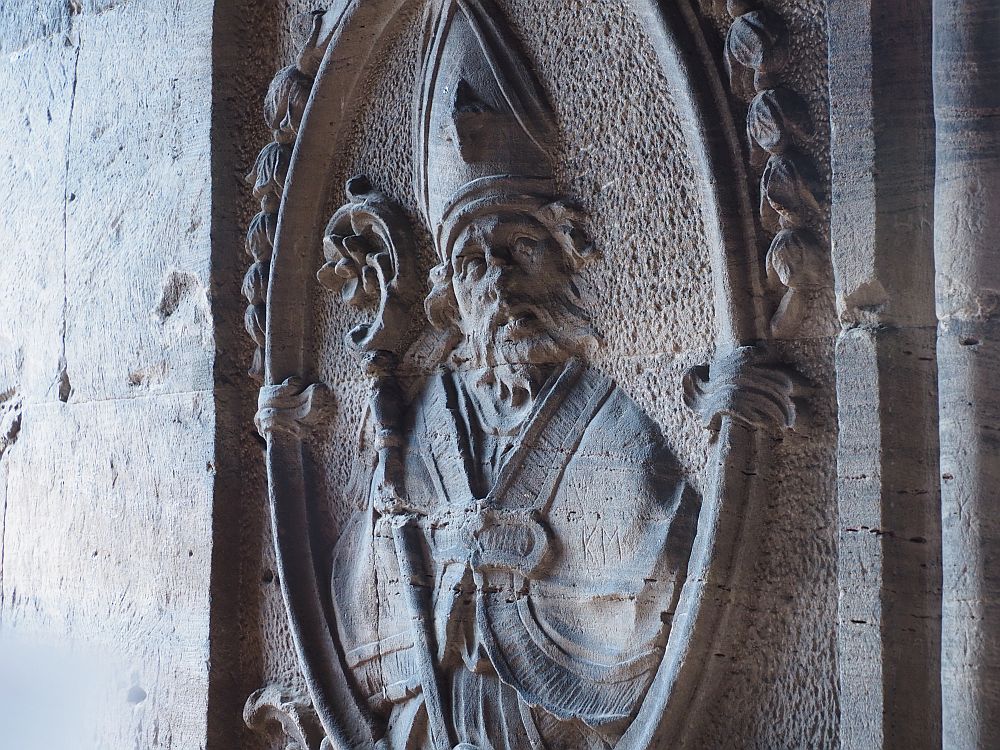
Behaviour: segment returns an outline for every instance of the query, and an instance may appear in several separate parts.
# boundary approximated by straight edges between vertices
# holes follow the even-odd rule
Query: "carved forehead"
[[[506,225],[512,222],[532,222],[537,226],[545,226],[539,214],[553,199],[545,195],[487,193],[486,195],[472,196],[466,201],[456,201],[437,228],[436,241],[439,254],[442,258],[450,258],[456,243],[467,241],[468,233],[478,232],[496,235],[499,231],[507,231]]]
[[[527,234],[534,236],[550,233],[546,225],[534,214],[526,211],[508,210],[500,210],[482,214],[470,220],[458,234],[452,248],[453,254],[470,243],[488,244],[494,242],[506,241],[515,235]]]

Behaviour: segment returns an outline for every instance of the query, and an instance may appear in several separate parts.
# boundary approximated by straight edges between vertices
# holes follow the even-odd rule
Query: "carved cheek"
[[[460,315],[464,317],[473,309],[476,303],[475,285],[469,281],[461,279],[456,275],[453,281],[453,287]]]

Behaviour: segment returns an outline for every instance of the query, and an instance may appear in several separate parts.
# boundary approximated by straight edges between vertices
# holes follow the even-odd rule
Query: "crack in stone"
[[[0,469],[2,469],[2,461],[6,451],[16,442],[21,426],[22,418],[21,405],[16,388],[12,388],[5,392],[0,394]],[[2,619],[2,610],[5,601],[4,588],[4,572],[6,533],[6,519],[8,507],[9,481],[6,471],[0,471],[0,481],[4,482],[0,490],[0,619]]]
[[[77,93],[80,59],[82,47],[82,37],[77,33],[75,37],[75,56],[73,64],[73,73],[65,145],[64,193],[63,218],[63,297],[61,331],[61,345],[59,365],[59,372],[57,377],[59,401],[67,402],[71,393],[71,387],[67,369],[66,348],[68,304],[68,212],[69,204],[74,198],[69,189],[71,158],[72,129]]]

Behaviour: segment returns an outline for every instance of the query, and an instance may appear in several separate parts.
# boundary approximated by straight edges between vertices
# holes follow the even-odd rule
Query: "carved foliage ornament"
[[[748,103],[747,134],[753,165],[764,164],[760,184],[760,221],[765,232],[773,238],[766,260],[769,279],[786,290],[780,305],[771,322],[772,333],[777,338],[793,338],[808,309],[808,300],[831,286],[828,242],[825,238],[818,177],[814,165],[800,148],[814,131],[807,104],[797,93],[780,85],[780,77],[789,62],[787,28],[779,16],[767,10],[755,9],[750,2],[730,2],[728,7],[733,19],[726,41],[726,66],[733,92]]]
[[[245,275],[242,290],[248,304],[245,315],[245,327],[256,346],[249,374],[257,380],[263,380],[266,327],[266,303],[272,256],[277,229],[278,213],[290,165],[292,151],[322,55],[320,36],[323,30],[324,13],[319,12],[308,15],[307,35],[296,64],[285,68],[273,79],[266,96],[264,110],[266,123],[273,132],[273,140],[262,149],[246,181],[252,186],[254,198],[260,201],[261,210],[252,220],[246,237],[246,250],[254,262]]]
[[[321,220],[315,186],[326,184],[350,116],[350,97],[404,0],[344,0],[313,20],[299,63],[278,75],[267,96],[266,115],[275,135],[251,175],[263,209],[252,224],[247,246],[256,261],[247,276],[248,325],[259,347],[254,367],[266,371],[257,424],[267,443],[274,540],[289,619],[314,709],[273,687],[250,698],[246,718],[253,727],[280,725],[294,747],[407,748],[618,748],[628,750],[667,746],[683,737],[710,674],[712,645],[725,620],[727,602],[704,591],[730,590],[741,574],[736,562],[762,491],[754,478],[768,460],[772,433],[796,427],[801,382],[770,355],[756,237],[740,234],[751,222],[746,192],[715,178],[717,173],[744,175],[743,155],[715,66],[694,44],[703,27],[686,1],[655,13],[645,0],[634,0],[685,111],[709,137],[690,147],[699,154],[706,199],[719,219],[713,272],[731,276],[716,302],[720,329],[717,361],[688,375],[684,397],[716,435],[717,470],[700,500],[688,487],[657,426],[620,387],[587,363],[599,344],[573,277],[602,256],[586,232],[586,216],[557,189],[552,160],[559,129],[543,87],[493,0],[429,0],[414,113],[414,193],[438,257],[427,284],[417,277],[416,245],[406,214],[362,176],[349,181],[346,202],[328,221],[322,239],[324,262],[310,268]],[[304,297],[315,292],[316,280],[345,304],[375,308],[374,318],[346,335],[371,384],[362,451],[348,494],[357,509],[332,551],[313,550],[301,445],[329,392],[304,380]],[[791,267],[807,253],[803,217],[813,210],[798,161],[788,159],[789,145],[808,124],[789,93],[766,88],[784,60],[773,25],[751,13],[736,24],[727,44],[728,64],[755,71],[742,85],[762,89],[750,111],[754,141],[774,154],[765,171],[766,199],[780,217],[771,266]],[[270,265],[281,268],[269,290]]]

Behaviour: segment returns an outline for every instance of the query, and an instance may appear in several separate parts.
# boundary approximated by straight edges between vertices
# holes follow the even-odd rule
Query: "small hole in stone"
[[[274,573],[270,570],[265,570],[262,575],[262,579],[263,583],[268,584],[273,583],[274,579]]]
[[[194,554],[193,551],[189,550],[188,552],[188,556],[190,557],[193,557]]]
[[[137,705],[145,701],[147,697],[147,693],[139,686],[132,686],[127,693],[127,701],[133,705]]]
[[[972,337],[966,337],[961,339],[961,346],[977,346],[981,343],[979,339]]]

